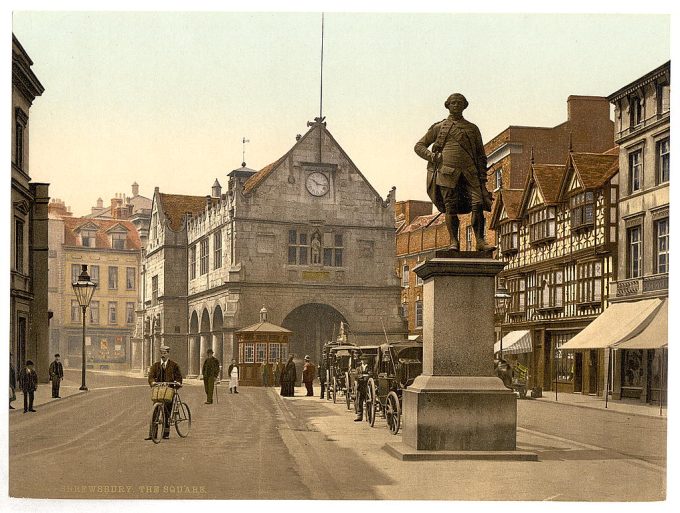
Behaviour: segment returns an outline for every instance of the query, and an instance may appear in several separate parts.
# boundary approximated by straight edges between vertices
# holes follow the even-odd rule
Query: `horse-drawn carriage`
[[[346,376],[350,368],[350,362],[352,355],[352,351],[356,349],[356,345],[350,344],[329,343],[324,346],[325,362],[325,366],[328,371],[328,393],[327,398],[336,402],[339,393],[343,393],[347,398],[347,383]]]
[[[367,419],[370,425],[374,426],[376,416],[379,412],[386,420],[391,433],[396,435],[399,431],[401,423],[402,405],[402,393],[422,371],[423,343],[408,341],[403,341],[392,343],[387,343],[378,347],[373,375],[368,378],[366,394],[366,407]]]

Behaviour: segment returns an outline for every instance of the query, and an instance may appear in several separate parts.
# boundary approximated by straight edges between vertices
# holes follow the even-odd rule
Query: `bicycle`
[[[183,385],[178,382],[162,382],[152,384],[152,400],[154,404],[151,417],[150,426],[150,437],[156,445],[161,441],[164,428],[166,415],[165,406],[166,402],[171,402],[170,412],[169,426],[174,425],[176,432],[182,439],[188,436],[191,426],[191,412],[187,404],[182,402],[178,390]]]

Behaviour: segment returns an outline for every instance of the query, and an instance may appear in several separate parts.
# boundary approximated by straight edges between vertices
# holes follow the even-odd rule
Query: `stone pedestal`
[[[401,444],[388,444],[387,450],[402,459],[536,459],[535,454],[516,451],[516,396],[495,376],[493,364],[495,275],[503,269],[504,263],[488,258],[471,257],[445,258],[439,251],[436,257],[419,265],[414,270],[423,280],[423,372],[403,394],[403,428]]]

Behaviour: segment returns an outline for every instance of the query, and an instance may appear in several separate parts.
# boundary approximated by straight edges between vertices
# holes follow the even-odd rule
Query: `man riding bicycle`
[[[160,346],[160,361],[154,363],[150,368],[148,376],[149,385],[153,387],[157,383],[166,383],[175,382],[182,383],[182,374],[177,363],[169,359],[170,348],[167,346]],[[169,438],[169,433],[171,412],[172,402],[164,402],[165,415],[163,433],[163,438]],[[144,440],[152,440],[152,434],[150,431],[148,437]]]

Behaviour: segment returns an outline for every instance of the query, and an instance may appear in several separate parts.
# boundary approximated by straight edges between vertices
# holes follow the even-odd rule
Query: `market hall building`
[[[190,376],[197,376],[208,348],[212,348],[223,363],[238,359],[235,332],[258,321],[263,306],[268,310],[269,322],[291,331],[289,348],[299,363],[306,354],[318,362],[324,342],[336,338],[342,321],[352,341],[361,345],[406,338],[407,328],[400,314],[400,290],[396,269],[395,226],[395,188],[384,198],[374,189],[327,129],[325,122],[317,119],[286,154],[257,172],[244,166],[229,173],[226,193],[216,179],[208,196],[167,195],[155,190],[143,276],[144,332],[143,369],[155,358],[159,344],[168,344],[183,370]],[[244,364],[275,360],[275,355],[256,350],[243,352]]]

